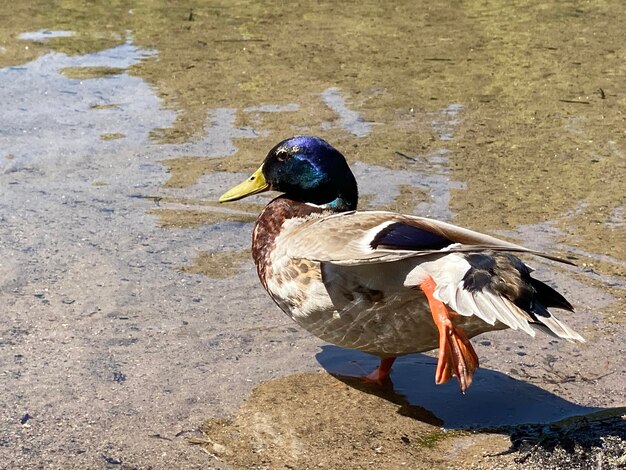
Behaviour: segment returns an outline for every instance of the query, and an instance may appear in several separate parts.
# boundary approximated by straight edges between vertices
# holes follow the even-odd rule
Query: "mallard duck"
[[[384,211],[357,211],[358,192],[355,178],[342,154],[323,139],[313,136],[296,136],[282,141],[270,150],[259,169],[246,180],[223,194],[218,201],[228,202],[270,190],[283,193],[267,204],[258,217],[253,230],[252,254],[261,283],[275,303],[301,327],[325,341],[379,356],[381,365],[364,379],[380,383],[388,378],[394,361],[398,356],[438,349],[435,383],[444,383],[455,374],[464,393],[469,386],[480,360],[468,339],[485,332],[509,328],[523,331],[533,337],[536,329],[569,341],[585,341],[581,336],[555,317],[548,309],[553,307],[573,311],[572,305],[553,288],[531,276],[531,268],[511,253],[527,253],[571,264],[567,261],[483,234],[433,219]]]

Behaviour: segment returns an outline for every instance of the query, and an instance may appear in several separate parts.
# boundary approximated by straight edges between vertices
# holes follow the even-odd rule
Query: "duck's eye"
[[[277,160],[280,162],[284,162],[289,159],[290,156],[291,155],[285,152],[281,152],[277,154]]]

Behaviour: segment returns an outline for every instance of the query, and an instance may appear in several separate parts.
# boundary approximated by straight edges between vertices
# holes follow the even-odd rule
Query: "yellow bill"
[[[243,182],[224,193],[219,199],[219,203],[234,201],[241,199],[245,197],[263,192],[270,189],[270,185],[266,181],[262,173],[262,166],[257,170],[248,178]]]

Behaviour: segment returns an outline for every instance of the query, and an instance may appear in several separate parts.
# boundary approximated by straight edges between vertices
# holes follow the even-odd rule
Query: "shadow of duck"
[[[379,396],[399,405],[399,413],[450,429],[474,428],[489,430],[526,424],[546,424],[576,416],[582,416],[603,411],[604,409],[576,404],[529,383],[515,379],[495,370],[481,368],[475,377],[471,387],[465,395],[460,393],[457,383],[453,380],[441,385],[434,384],[435,359],[422,354],[416,354],[399,358],[394,364],[390,382],[381,387],[365,383],[357,377],[378,366],[378,358],[367,354],[326,344],[315,357],[325,370],[347,384],[362,391]]]

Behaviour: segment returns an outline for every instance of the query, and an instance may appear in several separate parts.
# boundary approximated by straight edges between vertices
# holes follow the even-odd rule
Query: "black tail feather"
[[[573,312],[574,311],[573,307],[561,294],[551,287],[543,282],[531,277],[529,279],[532,286],[535,290],[537,300],[546,307],[555,307]]]

